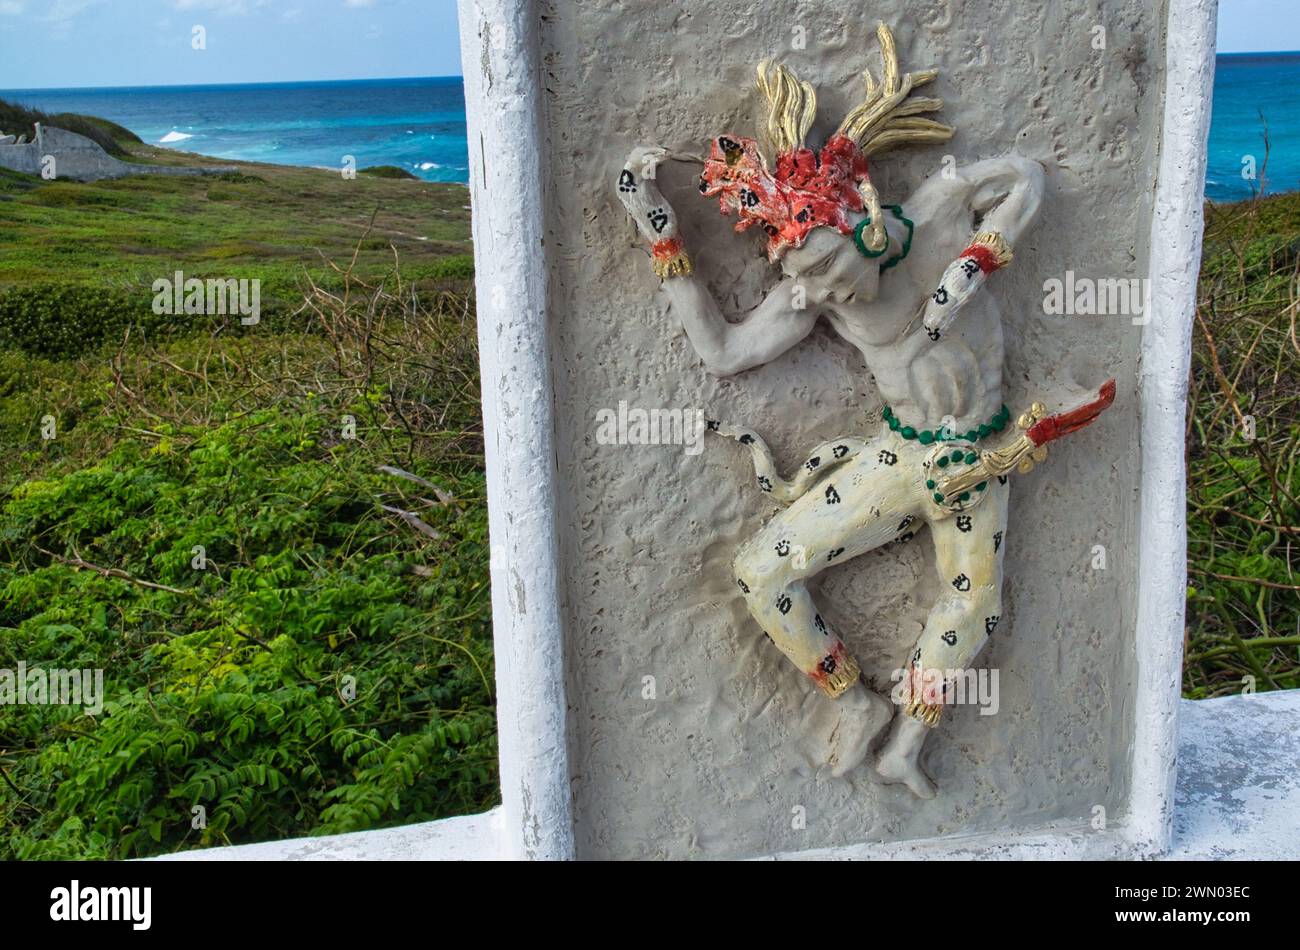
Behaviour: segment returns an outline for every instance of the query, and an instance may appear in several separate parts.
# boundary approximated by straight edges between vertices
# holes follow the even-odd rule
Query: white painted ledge
[[[432,860],[436,861],[493,860],[506,856],[505,825],[502,809],[498,808],[485,813],[380,830],[182,852],[161,857],[155,860],[306,861],[387,860],[400,861]]]
[[[1167,859],[1270,860],[1300,858],[1300,689],[1180,703],[1179,767],[1174,814],[1173,847]]]
[[[1162,859],[1265,860],[1300,858],[1300,689],[1211,700],[1180,702],[1179,764],[1174,807],[1173,847]],[[483,814],[376,831],[184,852],[159,860],[493,860],[509,857],[504,814],[499,808]],[[999,860],[1108,859],[1134,856],[1123,829],[1096,833],[1085,825],[1061,825],[1022,833],[850,847],[778,856],[799,859],[966,859]]]

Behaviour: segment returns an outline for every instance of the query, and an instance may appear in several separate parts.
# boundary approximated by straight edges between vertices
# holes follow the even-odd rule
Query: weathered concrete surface
[[[715,0],[672,4],[558,2],[543,6],[542,46],[549,164],[546,248],[559,466],[571,760],[578,853],[586,857],[732,857],[1086,821],[1096,805],[1122,813],[1134,723],[1139,328],[1126,316],[1044,316],[1043,280],[1076,276],[1123,279],[1145,277],[1158,137],[1165,4],[1160,0],[1066,0],[1027,11],[1012,1],[888,0],[870,7],[827,0],[788,5]],[[643,142],[698,156],[711,135],[756,130],[755,63],[778,55],[818,87],[820,118],[810,138],[820,143],[860,94],[859,72],[877,56],[872,35],[877,17],[894,25],[905,68],[941,67],[937,89],[959,136],[947,146],[883,157],[872,168],[885,201],[902,200],[950,154],[962,163],[1015,149],[1049,166],[1043,218],[993,285],[1006,313],[1008,404],[1017,410],[1035,398],[1060,407],[1115,374],[1120,397],[1099,424],[1063,443],[1043,467],[1013,485],[1003,626],[977,663],[1000,669],[1002,711],[991,718],[960,708],[938,729],[923,760],[943,791],[933,803],[876,784],[866,769],[836,780],[804,754],[800,738],[829,714],[808,683],[768,645],[744,608],[728,567],[735,551],[773,512],[752,485],[745,453],[727,442],[690,457],[680,447],[598,445],[595,414],[624,400],[644,408],[694,408],[762,431],[787,467],[819,439],[875,431],[879,401],[858,355],[825,327],[767,367],[721,381],[706,374],[665,303],[610,184],[630,147]],[[886,687],[936,593],[928,536],[865,556],[825,574],[819,600],[876,685]],[[698,165],[668,164],[660,175],[699,267],[730,314],[747,311],[776,279],[753,236],[738,236],[694,190]],[[1093,25],[1106,27],[1106,50],[1093,49]],[[1106,547],[1106,570],[1093,569],[1094,545]],[[790,49],[795,27],[805,30],[806,50]],[[647,676],[654,676],[656,699],[642,699]]]
[[[1178,777],[1174,821],[1174,843],[1168,859],[1300,860],[1300,690],[1285,691],[1181,703]]]
[[[141,174],[176,176],[192,176],[236,171],[233,167],[213,167],[209,168],[147,165],[123,162],[108,154],[93,140],[67,130],[51,127],[38,127],[38,140],[22,144],[0,144],[0,167],[31,175],[41,176],[46,156],[53,156],[55,178],[88,181],[119,178]]]
[[[380,860],[418,861],[423,860],[492,860],[506,857],[502,810],[498,808],[485,813],[374,831],[190,851],[160,857],[153,860],[195,861],[200,860],[296,861]]]

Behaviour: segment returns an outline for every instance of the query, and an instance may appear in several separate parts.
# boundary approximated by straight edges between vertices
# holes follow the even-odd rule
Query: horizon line
[[[1251,51],[1216,51],[1216,56],[1258,56],[1281,55],[1300,55],[1300,50],[1253,50]]]
[[[437,76],[401,76],[331,79],[308,79],[238,82],[172,83],[122,84],[83,86],[4,87],[3,92],[15,93],[82,91],[141,89],[184,89],[223,88],[243,86],[264,86],[338,83],[387,82],[418,80],[454,79],[463,81],[463,74]]]

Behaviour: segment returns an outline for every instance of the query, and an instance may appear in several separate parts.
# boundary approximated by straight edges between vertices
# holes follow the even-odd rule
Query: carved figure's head
[[[829,226],[846,235],[852,232],[864,254],[882,254],[889,243],[879,198],[868,174],[867,158],[900,146],[948,141],[954,129],[921,115],[942,109],[942,99],[912,96],[913,90],[937,77],[935,70],[900,75],[895,44],[890,29],[881,22],[877,30],[882,52],[883,80],[878,84],[869,69],[863,71],[867,93],[818,153],[803,144],[816,114],[816,91],[785,66],[771,67],[766,61],[758,66],[758,87],[767,104],[766,134],[777,154],[775,173],[770,171],[755,139],[725,134],[714,139],[699,183],[702,195],[719,197],[721,213],[737,215],[737,232],[759,224],[768,235],[768,258],[776,262],[788,249],[801,247],[812,229]],[[853,222],[865,211],[866,221]]]

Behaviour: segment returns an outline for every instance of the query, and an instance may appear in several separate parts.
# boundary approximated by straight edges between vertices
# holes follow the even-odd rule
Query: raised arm
[[[817,313],[815,307],[795,307],[795,281],[787,277],[738,323],[728,323],[702,279],[696,275],[679,232],[675,213],[654,182],[656,168],[666,154],[662,149],[640,147],[633,151],[618,178],[616,193],[644,237],[650,242],[655,273],[664,280],[664,289],[693,346],[710,373],[721,376],[731,375],[770,361],[803,339],[816,323]]]
[[[1045,186],[1043,167],[1037,162],[1017,155],[1002,158],[979,162],[958,170],[955,181],[948,181],[931,190],[928,200],[961,202],[964,220],[981,219],[978,228],[966,247],[946,269],[926,308],[923,324],[934,339],[953,322],[961,308],[977,293],[991,273],[1011,262],[1015,245],[1035,220],[1042,200]],[[923,185],[918,197],[926,191]]]

